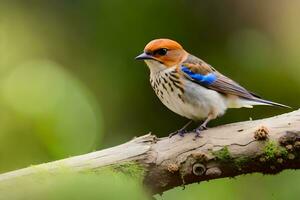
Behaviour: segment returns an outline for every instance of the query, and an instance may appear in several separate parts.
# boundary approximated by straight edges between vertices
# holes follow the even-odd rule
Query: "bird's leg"
[[[169,133],[169,138],[173,137],[173,136],[178,134],[179,135],[182,137],[184,137],[184,134],[188,132],[187,131],[186,128],[193,122],[191,119],[190,122],[189,120],[187,124],[186,124],[180,129],[170,134]]]
[[[206,130],[207,130],[207,125],[209,121],[213,119],[211,115],[209,115],[205,121],[198,127],[195,129],[194,130],[195,134],[196,132],[195,138],[201,137],[200,136],[201,131]]]

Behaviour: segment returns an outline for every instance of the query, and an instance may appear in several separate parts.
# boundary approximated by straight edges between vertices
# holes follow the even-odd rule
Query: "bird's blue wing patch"
[[[211,85],[212,84],[217,80],[217,76],[213,73],[210,73],[206,75],[204,75],[192,72],[189,68],[185,66],[181,66],[181,70],[191,78],[196,81],[203,84],[207,85]]]

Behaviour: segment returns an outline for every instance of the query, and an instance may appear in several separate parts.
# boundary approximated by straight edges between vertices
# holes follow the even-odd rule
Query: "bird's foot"
[[[196,138],[200,138],[203,137],[199,134],[204,130],[207,130],[207,127],[203,125],[200,126],[192,131],[195,132],[195,136],[194,140],[198,139]]]
[[[178,135],[182,137],[184,137],[184,136],[188,131],[186,129],[192,122],[192,120],[191,120],[180,129],[170,134],[169,133],[169,138],[173,137],[174,135]]]
[[[178,135],[182,137],[184,137],[184,136],[187,132],[187,130],[183,129],[179,129],[181,130],[178,130],[170,134],[169,133],[169,138],[174,137],[172,136]]]

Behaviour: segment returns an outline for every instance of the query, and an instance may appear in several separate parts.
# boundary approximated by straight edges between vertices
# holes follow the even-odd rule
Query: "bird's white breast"
[[[227,108],[227,102],[223,95],[213,90],[208,89],[204,87],[189,80],[184,80],[186,81],[185,88],[185,98],[188,104],[187,109],[185,114],[188,118],[196,120],[200,120],[208,117],[209,114],[213,118],[215,118],[221,115],[223,115]]]
[[[152,86],[162,103],[166,106],[171,110],[176,113],[187,118],[195,120],[200,120],[204,119],[208,117],[208,115],[213,115],[213,118],[223,114],[227,108],[226,100],[224,96],[215,91],[206,88],[189,80],[184,77],[179,77],[182,84],[183,90],[173,85],[171,80],[171,86],[169,83],[165,83],[165,80],[170,81],[170,73],[174,73],[175,67],[167,68],[162,69],[164,70],[157,70],[162,68],[162,66],[155,66],[155,70],[151,70],[151,66],[147,63],[151,71],[150,76],[150,81]]]

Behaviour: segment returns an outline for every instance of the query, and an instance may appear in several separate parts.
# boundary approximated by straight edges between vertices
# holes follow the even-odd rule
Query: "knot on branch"
[[[222,170],[221,172],[220,168],[216,167],[212,167],[212,168],[207,169],[206,174],[207,176],[212,177],[217,177],[221,175],[222,174]]]
[[[204,174],[206,170],[206,168],[203,164],[199,163],[195,163],[192,168],[192,171],[194,175],[199,176],[200,176]]]
[[[178,165],[174,163],[171,163],[167,165],[167,170],[172,173],[174,173],[178,171],[179,170],[179,166]]]
[[[295,146],[296,148],[296,145],[299,149],[300,145],[300,131],[287,131],[285,135],[279,138],[279,142],[282,146],[291,145]]]
[[[257,130],[255,131],[254,136],[255,140],[267,140],[269,136],[269,130],[266,128],[268,127],[262,126]]]
[[[298,152],[300,149],[300,131],[287,131],[285,135],[279,138],[279,142],[281,146],[284,146],[287,151],[288,152],[287,157],[289,160],[294,160],[296,156],[296,153],[298,156]]]
[[[299,151],[300,147],[300,141],[296,141],[294,144],[295,149],[298,149]]]
[[[193,158],[199,162],[204,162],[209,160],[208,156],[207,155],[207,154],[200,152],[196,152],[198,153],[192,153],[191,155]]]
[[[289,160],[291,160],[295,159],[295,155],[291,153],[289,153],[287,157],[288,157]]]

